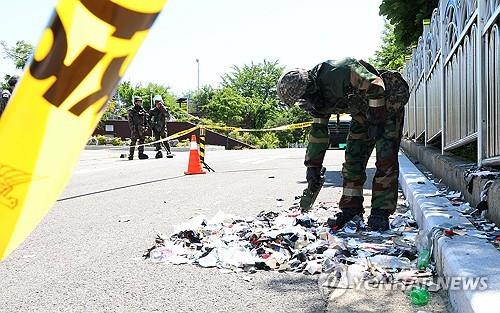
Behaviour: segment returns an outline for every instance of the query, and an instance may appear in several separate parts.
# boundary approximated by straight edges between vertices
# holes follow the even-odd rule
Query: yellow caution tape
[[[178,132],[167,137],[156,141],[150,142],[143,144],[133,146],[136,147],[152,145],[166,141],[178,138],[188,134],[198,129],[201,126],[194,126],[192,128]],[[123,146],[119,147],[115,147],[109,148],[106,150],[119,150],[123,149]]]
[[[63,189],[84,145],[100,119],[110,95],[125,71],[167,0],[60,0],[35,52],[32,62],[23,75],[0,121],[0,147],[9,151],[0,155],[0,261],[4,258],[24,240],[46,214]]]
[[[209,129],[214,129],[231,131],[244,132],[258,132],[275,131],[279,131],[296,129],[305,128],[311,126],[312,122],[301,122],[303,123],[298,123],[280,126],[278,127],[263,129],[249,129],[234,127],[227,126],[207,125],[202,126]]]

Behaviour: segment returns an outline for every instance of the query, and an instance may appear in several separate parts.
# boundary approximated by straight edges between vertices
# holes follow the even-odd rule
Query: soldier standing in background
[[[171,119],[171,114],[167,110],[163,104],[163,100],[161,95],[155,95],[154,99],[153,97],[154,107],[149,112],[149,125],[150,125],[154,135],[155,141],[166,138],[168,134],[166,126],[166,122]],[[163,145],[167,153],[167,158],[173,158],[168,140],[166,140],[155,144],[157,152],[155,158],[162,158],[163,156],[161,151]]]
[[[11,76],[8,81],[8,88],[3,90],[2,89],[0,100],[0,117],[1,117],[5,109],[14,89],[18,81],[18,76]]]
[[[357,217],[363,219],[363,186],[366,179],[366,166],[372,151],[376,146],[376,173],[373,180],[371,213],[367,223],[370,230],[381,231],[389,229],[389,216],[395,211],[397,203],[399,164],[398,153],[401,139],[404,116],[404,107],[409,97],[409,87],[399,73],[389,71],[379,72],[372,66],[364,61],[347,58],[336,61],[329,60],[318,65],[309,71],[298,69],[286,72],[278,81],[278,94],[283,102],[290,106],[296,104],[313,116],[313,120],[304,164],[307,168],[306,177],[309,185],[304,191],[300,202],[301,210],[306,211],[311,208],[323,184],[325,170],[322,165],[329,142],[328,120],[333,113],[350,113],[352,117],[342,172],[343,176],[343,194],[339,203],[340,213],[328,220],[328,225],[335,231],[340,229],[348,222]]]
[[[138,96],[133,96],[134,106],[128,110],[128,121],[131,133],[131,138],[130,151],[128,159],[133,160],[136,142],[140,145],[142,145],[138,147],[138,155],[139,159],[148,159],[148,155],[144,154],[144,147],[143,145],[145,141],[147,121],[147,113],[142,106],[142,98]]]

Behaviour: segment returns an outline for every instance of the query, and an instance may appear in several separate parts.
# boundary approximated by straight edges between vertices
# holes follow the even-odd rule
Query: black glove
[[[374,124],[370,123],[370,125],[368,129],[368,137],[371,139],[377,140],[377,139],[381,138],[384,133],[384,125],[382,124]]]
[[[374,139],[379,139],[383,135],[384,131],[384,125],[387,118],[387,110],[384,105],[384,107],[370,107],[368,111],[368,121],[369,125],[368,134],[369,138]]]
[[[324,180],[324,176],[326,171],[326,167],[308,167],[306,173],[306,179],[308,183],[308,189],[313,192],[314,192],[321,188]]]

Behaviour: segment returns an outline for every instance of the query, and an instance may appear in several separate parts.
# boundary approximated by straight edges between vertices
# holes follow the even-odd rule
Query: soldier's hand
[[[308,167],[306,171],[306,179],[308,182],[308,188],[313,192],[314,192],[321,188],[323,182],[326,169],[325,167]]]
[[[368,119],[369,125],[368,134],[369,138],[374,139],[379,139],[383,135],[384,131],[384,125],[387,118],[387,110],[384,105],[384,107],[370,107],[368,111]]]
[[[370,125],[368,129],[368,135],[370,139],[372,139],[376,140],[380,138],[381,138],[384,133],[384,124],[376,124],[370,123]]]
[[[387,110],[384,105],[383,107],[370,107],[368,111],[368,121],[372,124],[384,124],[386,119],[387,119]]]

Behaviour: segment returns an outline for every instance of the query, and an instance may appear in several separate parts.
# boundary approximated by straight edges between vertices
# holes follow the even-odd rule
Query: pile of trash
[[[326,225],[327,218],[335,213],[333,208],[321,203],[311,213],[303,214],[294,207],[278,211],[262,211],[255,217],[242,217],[219,212],[213,217],[209,219],[202,215],[191,218],[187,223],[178,226],[170,237],[158,234],[154,245],[144,253],[144,258],[156,263],[166,262],[173,264],[193,264],[206,268],[218,268],[224,272],[288,271],[302,273],[309,275],[333,273],[339,278],[338,282],[350,283],[353,277],[359,279],[374,280],[384,283],[394,283],[413,284],[417,279],[432,277],[434,270],[433,265],[429,263],[430,254],[419,257],[416,246],[418,239],[418,232],[416,223],[407,207],[400,206],[397,213],[391,217],[391,230],[384,232],[367,231],[362,220],[351,221],[340,231],[333,233]]]

